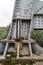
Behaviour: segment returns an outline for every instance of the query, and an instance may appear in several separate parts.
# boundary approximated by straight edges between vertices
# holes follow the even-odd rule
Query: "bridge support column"
[[[19,58],[19,41],[17,44],[17,58]]]
[[[9,44],[7,41],[6,45],[3,56],[5,57],[8,47],[8,43]]]
[[[20,24],[20,21],[18,19],[18,37],[19,39],[20,30],[20,26],[19,28]]]
[[[32,53],[31,44],[29,41],[29,48],[31,57],[32,57]]]

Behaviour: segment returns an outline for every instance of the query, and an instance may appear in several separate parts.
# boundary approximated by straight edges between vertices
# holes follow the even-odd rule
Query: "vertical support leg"
[[[32,57],[32,53],[31,44],[29,41],[29,48],[31,57]]]
[[[19,58],[19,41],[17,44],[17,58]]]
[[[10,43],[6,43],[6,45],[3,56],[5,57],[8,47],[8,44]]]
[[[19,24],[20,24],[18,19],[18,39],[19,37],[19,32],[20,34],[19,29]]]

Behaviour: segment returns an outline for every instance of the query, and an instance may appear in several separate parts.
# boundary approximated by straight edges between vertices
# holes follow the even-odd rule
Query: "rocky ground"
[[[34,64],[32,65],[43,65],[43,61],[41,62],[37,62]]]

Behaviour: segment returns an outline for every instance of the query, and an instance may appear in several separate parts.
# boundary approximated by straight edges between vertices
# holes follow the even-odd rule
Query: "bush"
[[[33,61],[32,60],[28,60],[24,59],[23,61],[23,59],[19,61],[21,65],[27,65],[25,64],[32,65],[33,65]]]
[[[36,40],[36,41],[39,45],[43,47],[43,30],[39,31],[41,30],[36,31],[38,30],[34,31],[32,31],[31,34],[31,38]]]
[[[6,59],[4,60],[2,65],[11,65],[11,58],[10,57],[6,57]]]
[[[10,27],[8,26],[6,27],[0,27],[0,40],[5,39],[7,37],[9,30]]]
[[[33,60],[29,61],[29,65],[33,65],[33,61],[31,61]]]
[[[19,60],[14,60],[13,62],[12,60],[12,65],[19,64]]]
[[[33,65],[33,61],[32,60],[28,60],[24,59],[25,60],[21,59],[23,60],[11,60],[11,58],[7,58],[3,61],[5,62],[1,65],[14,65],[18,64],[19,65],[19,64],[24,65],[28,64],[29,65]]]
[[[17,56],[17,52],[9,52],[6,54],[10,54],[12,58],[13,57],[16,58]]]
[[[22,60],[19,61],[21,65],[26,65],[27,63],[27,61],[22,59]]]
[[[18,64],[24,65],[28,64],[29,65],[33,65],[33,61],[32,60],[28,60],[24,59],[25,60],[21,59],[23,60],[16,60],[12,61],[12,63],[13,65],[17,64],[20,65]]]
[[[17,52],[13,52],[12,54],[11,52],[11,56],[15,58],[17,57]]]

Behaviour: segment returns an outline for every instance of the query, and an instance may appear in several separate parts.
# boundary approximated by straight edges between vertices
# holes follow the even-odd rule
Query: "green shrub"
[[[10,27],[8,26],[6,27],[0,27],[0,40],[5,39],[7,37],[9,30]]]
[[[11,62],[11,58],[10,57],[6,57],[5,62],[11,63],[9,62]]]
[[[6,57],[6,59],[4,60],[2,65],[11,65],[11,58],[10,57]]]
[[[1,65],[14,65],[18,64],[19,65],[19,64],[24,65],[28,64],[29,65],[33,65],[33,61],[32,60],[28,60],[24,59],[25,60],[21,59],[23,60],[18,60],[14,59],[16,60],[10,60],[12,59],[7,57],[4,61],[5,62]]]
[[[19,60],[14,60],[13,62],[12,60],[12,65],[19,64]]]
[[[13,57],[16,58],[17,56],[17,52],[9,52],[6,54],[10,54],[12,58]]]
[[[29,62],[29,65],[33,65],[33,61],[31,59]]]
[[[21,65],[26,65],[27,63],[27,61],[22,59],[22,60],[19,61]]]
[[[11,52],[11,56],[16,58],[17,56],[17,52],[13,52],[12,54]]]
[[[35,40],[36,40],[36,41],[39,45],[43,47],[43,30],[35,30],[37,31],[32,31],[31,34],[31,38]]]
[[[27,65],[25,64],[32,65],[33,65],[33,61],[32,60],[28,60],[24,59],[25,60],[21,59],[23,60],[19,60],[19,63],[22,65]]]

